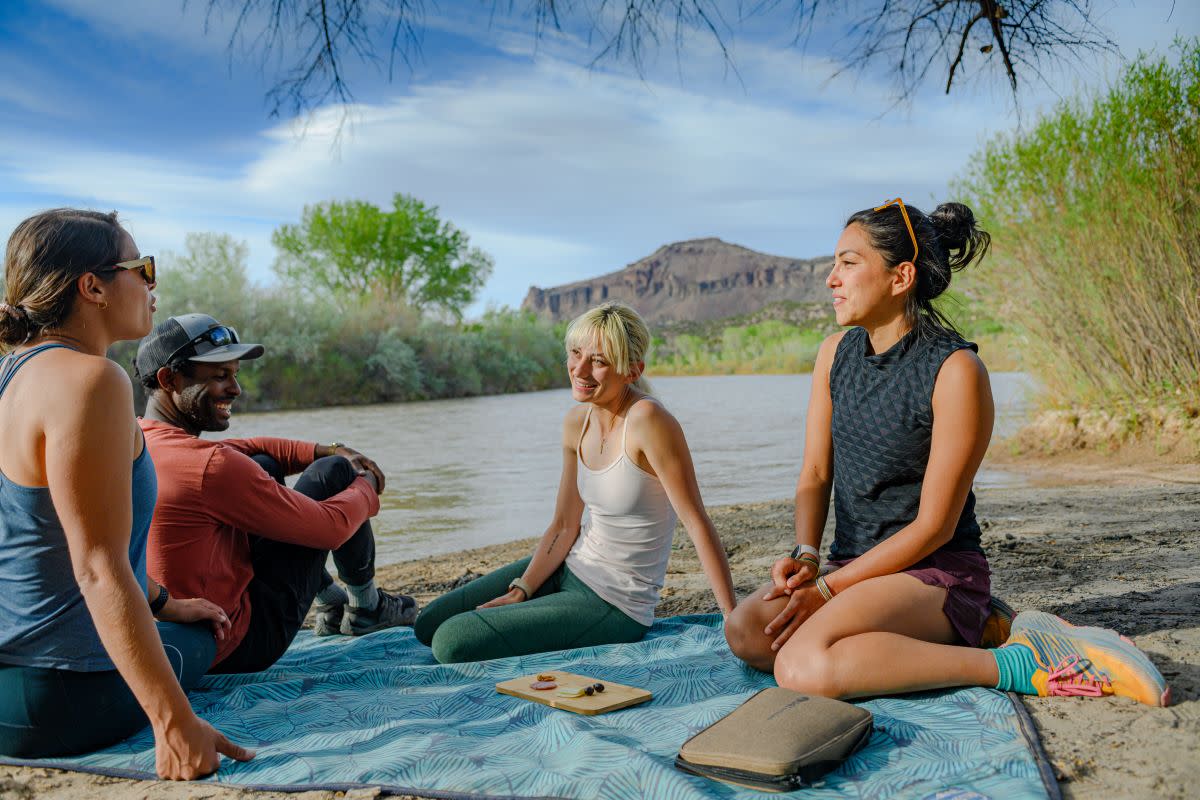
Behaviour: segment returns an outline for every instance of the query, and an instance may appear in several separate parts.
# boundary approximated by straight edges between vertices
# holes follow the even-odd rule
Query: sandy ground
[[[1200,467],[1193,465],[1062,459],[1022,464],[1031,486],[980,491],[978,509],[993,570],[994,591],[1018,609],[1035,608],[1059,614],[1073,622],[1119,628],[1147,651],[1172,686],[1175,705],[1161,710],[1122,699],[1026,699],[1067,798],[1200,798]],[[0,798],[59,798],[93,796],[131,800],[137,798],[308,799],[340,797],[331,791],[290,794],[244,792],[207,785],[133,781],[46,770],[0,767]],[[793,543],[791,503],[781,502],[716,507],[710,511],[729,553],[739,597],[761,584],[772,561]],[[427,600],[470,577],[528,554],[535,540],[527,540],[381,568],[379,583]],[[717,610],[689,540],[680,530],[677,536],[659,616]],[[362,799],[377,794],[365,789],[344,796]]]

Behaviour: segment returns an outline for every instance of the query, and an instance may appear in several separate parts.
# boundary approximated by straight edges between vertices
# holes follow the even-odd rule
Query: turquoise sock
[[[1023,644],[1012,644],[989,650],[996,660],[999,676],[996,688],[1003,691],[1012,691],[1024,694],[1036,695],[1037,691],[1032,682],[1033,675],[1039,668],[1031,649]]]

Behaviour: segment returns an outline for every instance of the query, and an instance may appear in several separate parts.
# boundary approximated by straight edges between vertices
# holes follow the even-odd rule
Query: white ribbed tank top
[[[587,507],[587,523],[566,559],[567,568],[601,597],[643,625],[651,626],[668,564],[677,516],[659,479],[638,467],[626,450],[629,411],[623,424],[620,455],[615,462],[600,470],[591,470],[582,461],[581,444],[592,414],[589,407],[577,447],[577,488]]]

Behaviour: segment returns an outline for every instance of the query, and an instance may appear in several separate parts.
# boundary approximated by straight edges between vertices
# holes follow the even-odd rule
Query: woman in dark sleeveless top
[[[24,220],[9,239],[5,259],[5,296],[0,310],[0,406],[0,600],[0,754],[31,759],[105,748],[150,723],[155,733],[157,770],[165,778],[192,779],[215,770],[221,752],[241,760],[252,756],[195,716],[180,685],[193,686],[211,663],[215,650],[214,638],[229,628],[222,610],[205,600],[173,598],[145,575],[146,538],[157,492],[154,468],[132,413],[132,389],[127,375],[104,355],[114,341],[137,339],[149,333],[154,305],[154,263],[151,257],[140,258],[135,244],[113,215],[59,208]]]
[[[964,341],[931,302],[948,288],[952,273],[984,255],[991,241],[964,204],[942,204],[930,216],[897,200],[852,214],[840,236],[828,281],[839,326],[853,326],[822,343],[814,368],[801,475],[796,492],[796,549],[774,563],[770,582],[740,604],[727,620],[726,636],[732,651],[752,666],[773,673],[781,686],[829,697],[854,697],[977,684],[1033,694],[1126,695],[1150,704],[1166,704],[1170,695],[1157,669],[1133,644],[1109,630],[1074,627],[1051,615],[1029,610],[1017,617],[1004,647],[980,649],[990,604],[990,572],[980,542],[972,483],[990,440],[994,414],[988,375],[972,343]],[[819,551],[832,490],[836,529],[826,570],[820,570]]]

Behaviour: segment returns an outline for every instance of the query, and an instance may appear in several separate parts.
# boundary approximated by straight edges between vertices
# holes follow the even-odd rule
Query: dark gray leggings
[[[17,758],[38,758],[79,754],[104,748],[128,737],[148,724],[146,716],[122,677],[114,670],[91,672],[0,664],[0,754]],[[177,679],[185,691],[196,685],[214,659],[216,647],[211,628],[206,624],[179,625],[175,623],[157,622],[158,633]]]

